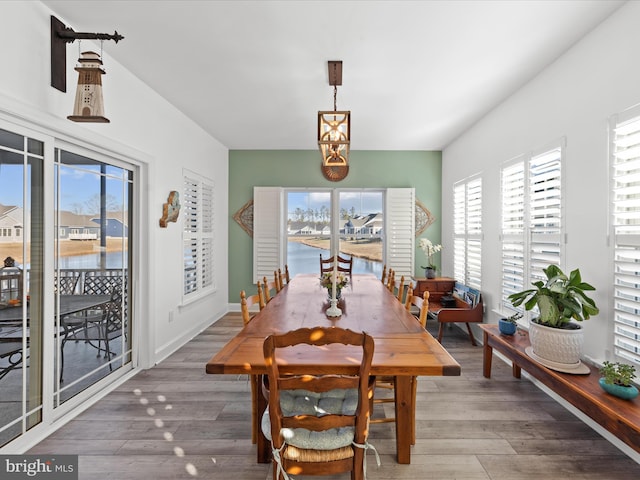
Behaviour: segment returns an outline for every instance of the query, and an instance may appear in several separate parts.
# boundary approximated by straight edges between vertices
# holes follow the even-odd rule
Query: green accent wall
[[[348,176],[340,182],[332,182],[325,179],[321,171],[321,158],[318,150],[230,150],[229,158],[229,303],[239,303],[239,293],[242,289],[255,294],[255,287],[252,282],[253,254],[252,238],[235,221],[232,216],[248,201],[253,198],[253,186],[345,188],[367,188],[414,187],[417,199],[432,213],[436,220],[421,236],[429,238],[433,243],[441,243],[441,162],[442,156],[440,151],[351,151],[349,160],[350,168]],[[416,253],[415,273],[420,275],[420,265],[425,263],[424,254],[419,249]]]

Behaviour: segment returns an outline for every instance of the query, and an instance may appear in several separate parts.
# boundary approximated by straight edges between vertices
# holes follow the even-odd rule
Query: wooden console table
[[[414,295],[421,297],[425,291],[429,291],[430,295],[430,302],[434,302],[439,303],[442,296],[450,294],[453,291],[455,283],[455,279],[447,277],[439,277],[432,279],[421,277],[415,277],[416,284],[414,291]]]
[[[513,337],[499,334],[498,326],[494,324],[483,324],[478,326],[482,329],[484,339],[483,376],[490,379],[493,348],[512,361],[513,377],[520,378],[522,368],[538,380],[635,450],[640,452],[640,397],[630,401],[617,398],[604,392],[598,382],[600,375],[597,368],[589,366],[591,372],[587,375],[577,375],[558,372],[547,368],[526,355],[525,348],[530,346],[528,333],[519,330]]]

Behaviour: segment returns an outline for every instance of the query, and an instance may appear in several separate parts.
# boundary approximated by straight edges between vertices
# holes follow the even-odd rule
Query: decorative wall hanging
[[[180,212],[179,195],[178,191],[171,191],[168,197],[167,202],[163,204],[163,212],[162,217],[159,221],[160,228],[166,228],[169,222],[176,222]]]
[[[427,208],[416,198],[415,205],[415,236],[417,237],[423,233],[429,226],[435,222],[435,218]]]
[[[251,199],[233,215],[233,218],[247,234],[251,237],[253,237],[253,199]]]
[[[102,91],[102,81],[101,76],[106,73],[102,67],[102,43],[106,40],[112,40],[116,43],[125,38],[116,31],[112,34],[98,33],[87,33],[75,32],[72,28],[65,26],[56,16],[51,16],[50,30],[51,54],[51,86],[66,93],[66,44],[82,39],[97,40],[101,42],[100,54],[88,51],[81,53],[75,70],[79,73],[73,114],[67,117],[70,120],[77,122],[110,123],[104,115],[104,105]]]
[[[323,164],[321,167],[322,172],[324,177],[328,180],[336,182],[344,179],[347,175],[349,171],[349,165],[329,166]]]

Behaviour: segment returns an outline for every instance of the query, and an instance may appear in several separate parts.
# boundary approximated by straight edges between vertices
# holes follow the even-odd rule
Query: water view
[[[319,272],[319,257],[321,253],[324,258],[329,258],[329,250],[309,246],[299,242],[287,242],[287,264],[292,277],[300,273],[315,273]],[[381,278],[383,266],[381,262],[360,258],[353,256],[353,273],[358,274],[369,273]]]

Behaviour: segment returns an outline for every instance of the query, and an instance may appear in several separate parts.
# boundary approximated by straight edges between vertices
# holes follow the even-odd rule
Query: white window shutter
[[[508,299],[509,295],[523,290],[525,282],[525,239],[524,235],[525,229],[525,181],[524,158],[515,163],[507,165],[502,169],[501,176],[502,205],[501,226],[502,252],[502,302],[504,306],[511,307],[511,303]]]
[[[629,119],[615,118],[613,122],[613,139],[611,165],[612,228],[614,240],[614,326],[613,339],[615,356],[626,362],[640,367],[640,147],[640,115]],[[626,114],[638,114],[637,109],[632,109]]]
[[[413,271],[415,255],[415,188],[390,188],[386,190],[385,205],[385,228],[385,255],[387,268],[394,269],[397,278],[403,275],[407,277],[413,276]]]
[[[253,279],[254,283],[266,276],[269,279],[273,278],[274,271],[283,266],[283,230],[282,226],[283,194],[283,189],[279,187],[254,187],[253,228]]]
[[[183,227],[183,298],[198,296],[215,289],[214,258],[214,210],[214,187],[213,182],[185,169],[183,173],[183,191],[181,201],[181,215]]]

